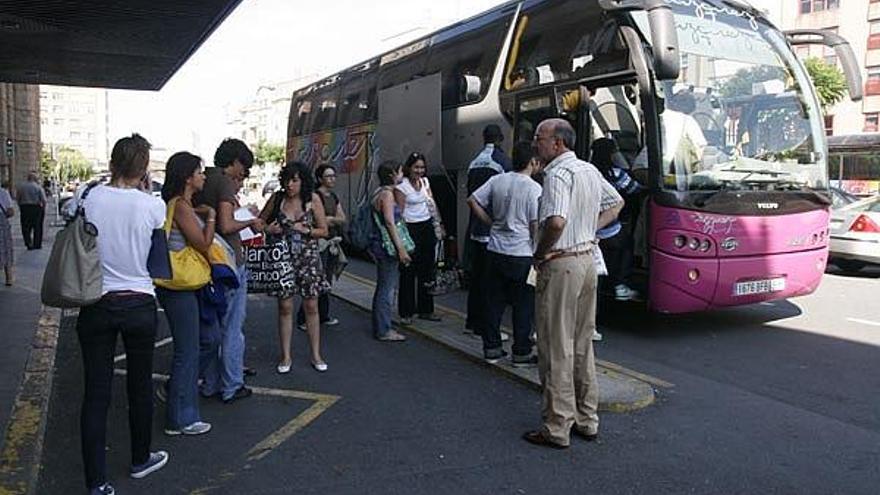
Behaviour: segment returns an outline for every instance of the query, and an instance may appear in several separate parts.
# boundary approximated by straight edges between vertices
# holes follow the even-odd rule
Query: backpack
[[[373,217],[372,194],[369,198],[365,198],[364,202],[359,205],[350,224],[349,233],[349,242],[355,248],[362,251],[368,249],[371,243],[376,236],[377,231]]]

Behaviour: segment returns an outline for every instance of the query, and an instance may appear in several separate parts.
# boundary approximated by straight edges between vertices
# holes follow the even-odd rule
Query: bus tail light
[[[850,232],[871,233],[880,233],[880,227],[869,216],[862,214],[853,223],[850,228]]]
[[[687,275],[690,282],[694,283],[698,281],[700,277],[700,273],[699,270],[695,269],[690,269]]]

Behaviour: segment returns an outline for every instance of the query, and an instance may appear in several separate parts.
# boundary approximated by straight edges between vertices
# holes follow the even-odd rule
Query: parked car
[[[844,271],[855,272],[870,264],[880,265],[880,195],[847,204],[833,210],[830,225],[830,256],[833,263]]]

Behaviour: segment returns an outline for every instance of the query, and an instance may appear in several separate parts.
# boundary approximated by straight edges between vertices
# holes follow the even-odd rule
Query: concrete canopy
[[[159,90],[242,0],[0,0],[0,82],[102,87],[122,89]]]

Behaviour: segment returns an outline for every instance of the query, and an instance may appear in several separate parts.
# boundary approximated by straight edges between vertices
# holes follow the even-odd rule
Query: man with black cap
[[[489,241],[490,226],[483,223],[471,212],[468,230],[467,248],[471,262],[465,331],[471,331],[476,335],[482,335],[486,322],[487,302],[485,298],[485,273],[487,266],[487,245]],[[468,166],[467,193],[469,197],[491,177],[511,170],[511,162],[499,146],[504,137],[500,127],[494,124],[489,124],[483,129],[484,147]],[[491,205],[486,205],[487,209],[491,211]]]

